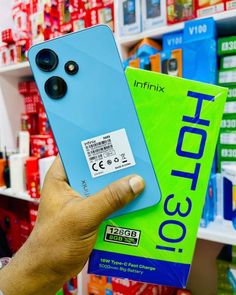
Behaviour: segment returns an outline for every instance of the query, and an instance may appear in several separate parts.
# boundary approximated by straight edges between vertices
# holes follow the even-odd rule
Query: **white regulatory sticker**
[[[122,129],[82,141],[81,143],[87,160],[91,174],[93,178],[107,174],[112,172],[130,167],[135,165],[135,161],[133,155],[128,139],[125,129]]]

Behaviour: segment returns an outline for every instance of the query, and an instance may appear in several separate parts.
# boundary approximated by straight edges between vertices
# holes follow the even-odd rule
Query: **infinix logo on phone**
[[[146,82],[142,82],[135,80],[134,83],[134,87],[137,87],[142,88],[148,90],[157,91],[155,92],[160,92],[164,93],[165,91],[165,87],[163,87],[158,84],[150,84],[152,83],[145,81]]]

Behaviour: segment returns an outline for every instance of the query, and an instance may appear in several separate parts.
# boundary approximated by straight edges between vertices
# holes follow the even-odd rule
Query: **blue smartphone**
[[[28,57],[49,121],[51,125],[63,164],[71,187],[85,197],[95,193],[114,181],[130,174],[139,174],[146,180],[146,188],[142,194],[126,207],[111,215],[113,217],[125,214],[157,204],[160,200],[161,195],[159,186],[146,145],[119,55],[112,32],[108,26],[99,25],[94,27],[70,34],[33,46],[29,51]]]

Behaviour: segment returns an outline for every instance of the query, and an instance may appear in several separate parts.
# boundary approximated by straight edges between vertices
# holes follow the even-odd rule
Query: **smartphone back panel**
[[[29,59],[34,76],[50,122],[68,178],[70,185],[84,197],[91,195],[105,187],[111,182],[133,173],[142,175],[146,182],[145,191],[129,205],[112,215],[112,217],[124,214],[151,206],[159,202],[161,196],[159,187],[142,132],[123,69],[112,32],[107,26],[100,25],[95,27],[71,34],[33,46],[29,52]],[[36,57],[39,51],[46,48],[53,50],[58,58],[58,64],[52,72],[41,71],[36,62]],[[52,99],[48,95],[44,84],[53,76],[64,78],[67,86],[67,91],[64,96],[59,99]],[[69,61],[75,61],[79,67],[78,73],[70,76],[65,70],[65,64]],[[51,84],[49,90],[58,90],[58,86]]]

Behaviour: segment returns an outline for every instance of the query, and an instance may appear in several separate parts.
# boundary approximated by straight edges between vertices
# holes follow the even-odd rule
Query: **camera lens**
[[[53,99],[59,99],[65,96],[65,95],[67,91],[67,85],[65,81],[65,80],[60,77],[56,76],[53,76],[46,81],[45,86],[45,91],[49,97],[50,97]]]
[[[78,72],[79,68],[78,64],[74,61],[68,61],[65,65],[65,71],[70,75],[74,75]]]
[[[42,71],[49,72],[53,71],[57,66],[58,64],[58,57],[55,52],[50,49],[43,49],[37,53],[36,58],[36,63],[37,65]]]

